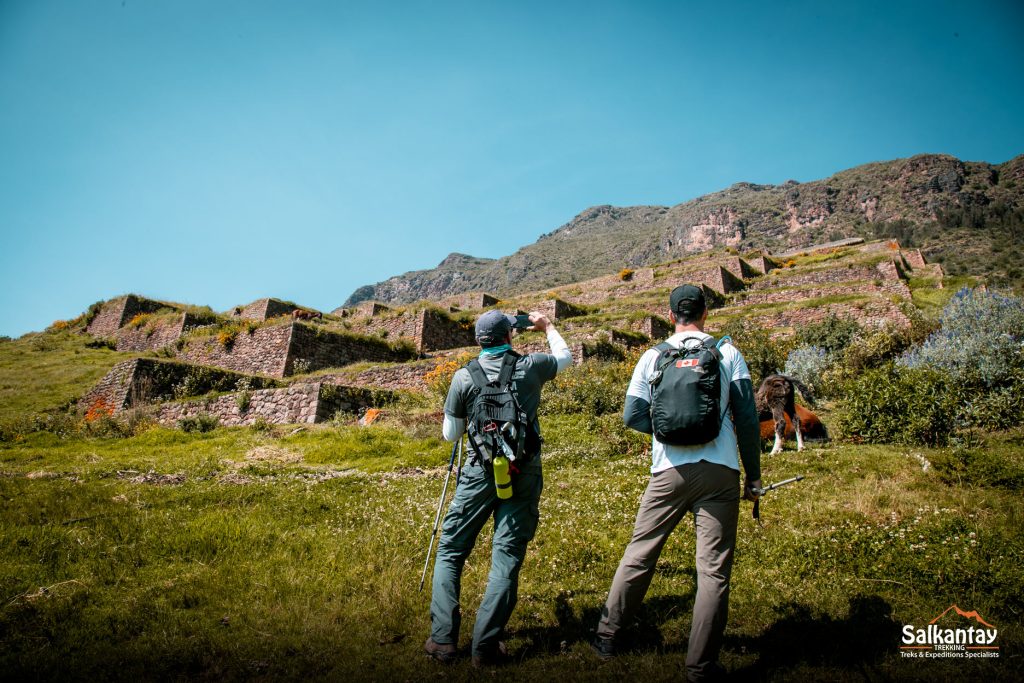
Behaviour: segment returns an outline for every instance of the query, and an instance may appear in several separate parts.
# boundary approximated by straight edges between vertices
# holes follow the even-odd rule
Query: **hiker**
[[[498,664],[507,653],[499,639],[517,601],[518,572],[537,527],[542,480],[540,430],[537,415],[542,386],[572,363],[572,355],[564,340],[544,314],[533,312],[519,324],[533,323],[528,329],[545,332],[551,353],[516,354],[511,348],[512,330],[517,318],[492,309],[481,315],[476,324],[476,339],[482,348],[478,358],[455,372],[444,408],[443,436],[448,442],[456,442],[468,429],[467,466],[462,470],[455,494],[444,519],[434,567],[431,607],[431,634],[424,645],[428,655],[441,662],[452,662],[457,650],[461,618],[459,598],[462,569],[480,531],[489,518],[494,518],[491,566],[486,590],[476,616],[472,642],[472,661],[477,667]],[[503,376],[509,377],[512,395],[526,422],[504,448],[494,440],[505,435],[483,434],[477,430],[482,407],[480,383],[485,381],[499,384]],[[507,463],[499,449],[522,447],[511,467],[511,494],[505,484],[500,498],[494,474],[498,463]]]
[[[685,284],[670,292],[670,314],[676,333],[640,358],[627,390],[623,419],[631,429],[653,435],[651,476],[637,514],[633,534],[615,574],[592,645],[599,658],[610,659],[616,655],[615,638],[641,603],[652,580],[659,555],[671,532],[689,511],[693,513],[696,533],[697,586],[686,663],[686,676],[689,681],[715,680],[725,674],[717,659],[727,618],[730,576],[736,537],[740,495],[738,448],[746,476],[742,498],[756,501],[755,488],[760,488],[760,435],[751,377],[742,354],[725,339],[718,343],[703,331],[707,315],[706,299],[701,287]],[[690,381],[715,381],[721,395],[702,395],[681,377],[683,372],[691,372]],[[690,422],[695,409],[707,415],[698,426]],[[682,441],[693,445],[673,445]]]
[[[459,600],[463,566],[487,518],[495,518],[495,530],[487,584],[473,630],[472,658],[474,667],[500,664],[507,651],[499,639],[516,603],[521,564],[537,528],[543,479],[541,469],[541,428],[537,416],[542,386],[572,364],[572,353],[547,316],[536,311],[528,313],[529,329],[546,333],[551,352],[520,355],[512,350],[512,330],[517,318],[497,310],[488,310],[476,320],[476,340],[481,346],[480,356],[456,372],[444,404],[443,438],[454,442],[468,431],[467,466],[463,469],[455,495],[444,518],[434,566],[433,593],[430,603],[430,635],[424,647],[430,656],[447,664],[456,657],[462,615]],[[496,443],[494,434],[481,433],[476,429],[483,401],[478,400],[482,380],[499,384],[503,376],[509,377],[513,396],[527,423],[511,440],[511,447],[521,447],[511,467],[511,494],[499,494],[494,473],[506,447]]]

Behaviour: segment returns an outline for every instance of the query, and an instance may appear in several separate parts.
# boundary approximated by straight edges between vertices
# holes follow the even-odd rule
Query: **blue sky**
[[[452,251],[498,258],[558,227],[592,204],[674,204],[740,181],[775,183],[820,178],[857,164],[930,152],[999,163],[1024,152],[1024,5],[1018,2],[416,2],[0,0],[0,334],[16,336],[78,314],[92,302],[127,292],[225,309],[264,296],[276,296],[330,311],[356,288],[409,270],[433,267]]]

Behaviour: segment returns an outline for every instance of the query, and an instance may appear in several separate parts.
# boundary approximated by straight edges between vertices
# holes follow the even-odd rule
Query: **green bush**
[[[580,414],[597,416],[612,413],[621,413],[624,403],[625,393],[640,353],[633,353],[622,361],[588,361],[580,365],[574,366],[559,374],[549,388],[545,391],[540,410],[542,414]]]
[[[183,431],[189,433],[204,433],[212,431],[219,426],[219,418],[209,414],[203,413],[196,416],[183,418],[178,421],[178,427]]]
[[[941,328],[930,335],[921,346],[905,354],[900,362],[909,367],[931,367],[941,369],[961,382],[975,384],[990,388],[1006,386],[1024,366],[1024,301],[1014,296],[965,288],[956,293],[941,313]]]
[[[814,346],[823,349],[828,353],[832,353],[842,349],[855,337],[861,332],[861,326],[854,320],[847,318],[841,318],[833,313],[821,321],[801,327],[796,333],[796,345],[801,346]]]
[[[889,363],[881,367],[867,370],[845,384],[836,418],[836,426],[843,436],[859,442],[938,446],[946,445],[952,436],[957,433],[960,396],[945,374],[929,369],[910,369]]]
[[[786,363],[790,343],[779,340],[772,340],[767,330],[750,321],[743,320],[726,325],[720,336],[729,335],[734,346],[740,350],[749,368],[754,386],[757,387],[766,376],[780,372]]]

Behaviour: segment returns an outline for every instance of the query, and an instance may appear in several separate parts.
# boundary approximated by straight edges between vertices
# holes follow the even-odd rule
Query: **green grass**
[[[129,439],[67,439],[36,433],[18,445],[0,445],[0,668],[13,678],[318,678],[368,680],[480,679],[465,661],[443,671],[419,655],[428,629],[428,594],[415,590],[449,450],[436,436],[437,422],[425,418],[403,430],[395,420],[380,427],[275,428],[268,435],[239,427],[196,436],[157,428]],[[836,445],[764,459],[766,481],[805,473],[807,480],[768,495],[762,505],[763,529],[754,524],[744,503],[723,662],[743,677],[767,680],[875,680],[887,678],[933,680],[970,675],[1010,681],[1019,674],[1024,547],[1019,531],[1024,509],[1015,490],[961,482],[949,451]],[[605,665],[590,657],[586,643],[629,534],[649,465],[642,440],[624,438],[617,417],[555,416],[543,419],[547,442],[541,526],[522,571],[519,603],[509,627],[509,645],[518,664],[505,674],[528,680],[677,680],[683,664],[694,588],[692,530],[687,522],[674,533],[622,658]],[[899,658],[899,623],[925,623],[954,602],[999,625],[1004,659],[993,662],[909,662]],[[488,530],[467,565],[463,588],[466,638],[487,577]],[[983,443],[980,448],[1024,467],[1019,434]],[[939,463],[922,472],[920,456]]]
[[[33,333],[14,340],[0,343],[0,422],[19,416],[55,409],[77,399],[117,363],[138,354],[119,353],[105,348],[93,349],[86,345],[91,337],[70,331],[60,332]]]

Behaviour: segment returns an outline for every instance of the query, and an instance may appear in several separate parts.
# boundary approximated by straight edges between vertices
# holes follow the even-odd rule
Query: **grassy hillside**
[[[427,680],[442,673],[419,653],[428,630],[428,595],[416,589],[448,449],[434,437],[411,438],[396,424],[262,433],[236,428],[198,436],[157,429],[129,439],[62,440],[42,433],[16,446],[0,446],[0,558],[2,669],[14,678],[250,677]],[[808,480],[765,497],[761,529],[744,506],[723,663],[746,678],[777,680],[947,679],[969,675],[1010,681],[1022,674],[1020,610],[1024,608],[1024,545],[1019,532],[1024,510],[1016,491],[973,476],[966,453],[842,445],[781,454],[765,463],[766,480],[804,473]],[[591,657],[586,643],[629,533],[648,463],[638,444],[622,453],[602,434],[619,430],[610,422],[562,416],[545,421],[549,437],[541,527],[522,572],[520,600],[508,633],[517,679],[678,680],[684,657],[694,588],[692,531],[687,523],[678,529],[659,563],[659,572],[623,658],[604,665]],[[901,659],[898,649],[901,623],[923,624],[954,603],[977,611],[1000,629],[1001,660],[922,662]],[[483,537],[468,566],[462,589],[469,623],[486,583],[488,538]],[[1024,467],[1021,433],[978,444],[999,456],[1019,487]],[[467,661],[444,673],[456,680],[477,680]]]

